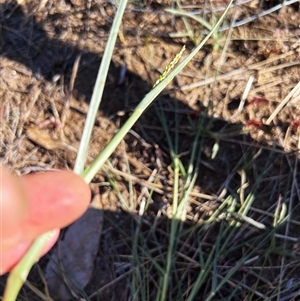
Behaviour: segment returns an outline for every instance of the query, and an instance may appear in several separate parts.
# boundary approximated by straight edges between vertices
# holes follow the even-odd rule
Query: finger
[[[70,171],[48,171],[50,172],[31,174],[23,177],[23,184],[28,195],[30,204],[28,217],[24,222],[22,226],[24,227],[24,235],[28,235],[28,238],[34,238],[41,234],[50,230],[67,226],[81,216],[87,210],[91,196],[91,192],[88,186],[81,177]]]
[[[3,252],[13,247],[22,237],[21,225],[22,221],[26,219],[29,212],[29,203],[27,195],[25,190],[19,177],[12,175],[7,169],[0,165],[0,213],[1,229],[0,234],[1,248],[0,252]]]
[[[0,275],[4,274],[4,273],[8,272],[20,261],[27,251],[32,243],[31,241],[22,241],[24,242],[19,242],[15,247],[8,251],[6,251],[0,254]],[[53,234],[47,243],[42,252],[41,255],[42,256],[48,252],[53,246],[57,240],[57,239],[59,235],[59,230],[54,230]]]

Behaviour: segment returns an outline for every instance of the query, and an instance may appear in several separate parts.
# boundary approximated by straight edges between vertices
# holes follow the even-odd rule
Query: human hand
[[[53,235],[43,251],[42,255],[48,252],[51,247],[55,244],[59,234],[59,229],[66,226],[74,221],[82,215],[88,207],[91,196],[91,192],[88,186],[81,177],[70,171],[49,171],[42,173],[37,173],[19,177],[14,176],[4,167],[0,166],[0,275],[10,271],[20,260],[26,252],[35,238],[48,231],[56,229]]]

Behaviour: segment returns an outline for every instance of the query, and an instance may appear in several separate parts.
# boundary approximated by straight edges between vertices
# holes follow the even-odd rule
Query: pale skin
[[[55,230],[52,237],[43,251],[42,255],[48,252],[51,247],[55,244],[59,234],[59,229],[68,225],[80,217],[87,210],[91,197],[91,192],[88,185],[84,182],[82,178],[71,171],[50,171],[32,174],[21,177],[14,176],[4,167],[0,165],[0,275],[8,272],[15,266],[26,252],[35,238],[42,234],[51,230]]]

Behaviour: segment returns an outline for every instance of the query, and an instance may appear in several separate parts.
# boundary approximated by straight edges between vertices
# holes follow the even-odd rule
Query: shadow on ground
[[[27,17],[20,6],[5,3],[1,8],[2,43],[0,55],[27,67],[16,72],[32,71],[31,78],[39,80],[43,78],[54,85],[54,89],[63,89],[63,93],[67,98],[69,93],[80,103],[90,100],[101,59],[100,55],[74,46],[56,39],[49,38],[47,32],[43,28],[43,24],[35,21],[33,16]],[[206,109],[200,102],[198,112],[177,100],[166,95],[159,97],[158,101],[165,113],[166,123],[172,133],[176,121],[180,124],[179,151],[182,159],[189,156],[195,132],[199,126],[203,127],[203,135],[209,137],[203,143],[201,151],[206,160],[210,160],[212,152],[212,147],[216,141],[215,137],[218,132],[229,132],[238,134],[234,137],[245,142],[247,148],[251,141],[248,136],[239,135],[243,125],[231,125],[221,119],[213,119],[205,117]],[[100,110],[101,116],[105,116],[119,127],[126,119],[145,94],[151,90],[151,86],[137,75],[127,71],[122,84],[119,83],[122,66],[117,66],[112,63],[110,69]],[[153,105],[141,118],[133,128],[140,138],[139,144],[136,144],[137,137],[129,134],[126,140],[134,155],[139,156],[141,160],[146,156],[153,160],[160,156],[163,164],[169,164],[168,158],[169,148],[159,120],[157,111]],[[229,171],[244,151],[243,147],[229,142],[221,142],[229,146],[229,150],[222,152],[222,163],[209,162],[203,167],[206,171],[204,177],[218,179],[219,183],[223,182],[227,176],[223,179],[221,174],[217,174],[219,165]],[[69,92],[69,84],[75,60],[80,54],[81,58],[73,90]],[[144,142],[151,150],[140,149]],[[72,115],[68,125],[75,128],[77,124],[72,124]],[[53,22],[63,16],[52,16]],[[30,81],[27,91],[21,91],[27,93],[33,85]],[[107,26],[103,25],[102,30],[107,31]],[[51,113],[52,108],[48,106],[47,111]],[[97,124],[103,126],[98,118]],[[19,103],[26,100],[20,99]],[[58,26],[57,31],[62,30]],[[41,89],[47,90],[47,86]],[[57,153],[63,153],[59,149]],[[61,83],[57,78],[62,79]]]

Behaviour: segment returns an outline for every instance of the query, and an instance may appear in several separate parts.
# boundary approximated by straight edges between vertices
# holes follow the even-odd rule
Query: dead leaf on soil
[[[92,275],[94,267],[94,263],[99,246],[103,222],[103,211],[94,208],[90,208],[82,217],[69,227],[63,240],[58,245],[51,257],[51,259],[46,267],[45,276],[50,295],[55,300],[63,301],[80,296],[80,293],[88,283]]]

